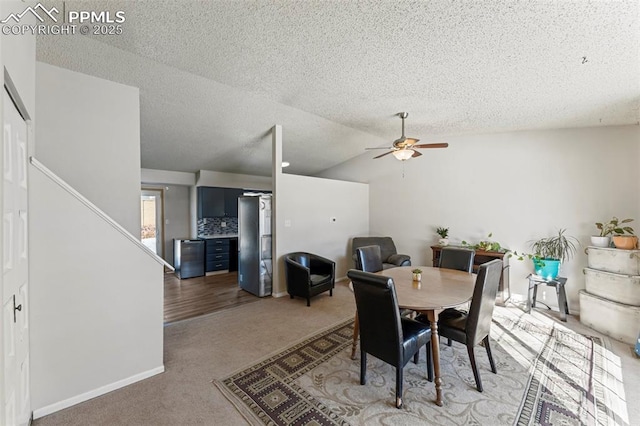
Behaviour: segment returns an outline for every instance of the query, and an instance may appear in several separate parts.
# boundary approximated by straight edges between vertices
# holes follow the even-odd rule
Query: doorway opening
[[[141,195],[141,242],[152,251],[159,256],[164,258],[164,225],[163,214],[164,194],[162,189],[142,188]]]

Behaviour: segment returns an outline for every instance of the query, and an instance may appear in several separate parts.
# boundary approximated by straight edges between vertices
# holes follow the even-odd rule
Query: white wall
[[[276,253],[277,264],[280,269],[280,282],[274,286],[274,294],[286,293],[286,287],[282,255],[297,251],[306,251],[326,257],[336,262],[336,278],[346,277],[347,270],[353,266],[350,250],[350,239],[355,236],[367,235],[369,228],[369,185],[357,183],[286,174],[282,174],[278,180],[276,197],[278,201],[277,220],[279,221]],[[336,217],[336,222],[330,222],[332,217]]]
[[[170,171],[151,169],[142,168],[141,171],[141,183],[156,184],[154,183],[193,186],[196,182],[196,174],[194,173]]]
[[[639,186],[638,166],[640,130],[637,126],[521,132],[439,138],[451,144],[447,149],[423,150],[423,156],[402,163],[391,156],[372,161],[373,154],[365,154],[324,172],[322,176],[370,183],[370,235],[391,235],[400,251],[411,255],[413,264],[430,265],[431,253],[429,246],[437,242],[436,226],[450,227],[450,240],[477,242],[492,232],[494,240],[513,250],[529,250],[527,242],[556,232],[558,228],[567,228],[567,233],[578,237],[582,245],[574,259],[563,266],[562,275],[568,277],[567,288],[570,310],[578,311],[578,291],[585,287],[582,269],[588,263],[583,250],[595,230],[594,223],[614,216],[636,218],[635,229],[640,233]],[[526,295],[526,276],[531,270],[530,263],[511,260],[511,292]],[[548,290],[545,302],[557,306],[553,292]]]
[[[272,182],[271,177],[249,175],[243,174],[238,174],[201,170],[197,173],[196,182],[196,186],[204,186],[248,189],[265,190],[272,191]]]
[[[36,158],[133,234],[138,236],[140,227],[140,121],[138,89],[38,62],[36,68],[36,100],[37,114],[43,118],[37,122],[38,143],[35,150]]]
[[[31,271],[31,341],[32,399],[35,418],[43,416],[163,371],[163,266],[34,167],[30,167]]]
[[[30,229],[31,335],[32,399],[35,417],[42,416],[163,371],[163,267],[140,248],[35,169],[30,166]],[[36,123],[35,157],[111,217],[134,236],[140,236],[140,173],[139,95],[136,89],[41,63],[36,63],[36,114],[43,119]]]

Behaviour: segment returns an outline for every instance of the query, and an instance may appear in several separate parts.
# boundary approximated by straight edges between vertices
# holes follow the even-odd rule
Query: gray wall
[[[574,259],[562,267],[562,275],[568,277],[567,289],[570,310],[576,312],[579,306],[578,293],[584,286],[583,268],[588,262],[583,250],[589,243],[589,236],[596,233],[595,222],[607,220],[613,216],[636,218],[635,229],[640,232],[640,185],[637,165],[640,157],[640,128],[636,126],[517,132],[437,138],[450,143],[450,148],[423,150],[423,156],[403,163],[390,156],[375,160],[367,153],[327,171],[321,176],[370,183],[370,234],[375,235],[391,235],[401,251],[412,256],[413,265],[431,265],[431,245],[437,242],[436,226],[450,227],[450,240],[454,243],[464,240],[477,243],[493,232],[493,239],[514,250],[529,250],[528,242],[555,233],[558,228],[567,228],[568,233],[580,239],[582,246]],[[521,295],[526,295],[527,282],[526,277],[532,270],[530,261],[511,260],[511,290]],[[545,303],[557,306],[553,292],[547,291]]]
[[[163,267],[146,252],[34,168],[29,167],[30,236],[31,331],[32,401],[36,418],[113,390],[163,371]],[[36,114],[43,119],[36,122],[37,141],[35,151],[38,159],[132,234],[139,238],[140,220],[140,178],[139,95],[137,89],[39,63],[36,67]]]
[[[36,125],[38,141],[35,151],[36,158],[134,235],[139,235],[140,219],[140,131],[139,92],[137,88],[131,87],[38,62],[36,66],[37,88],[36,95],[37,113],[41,118]]]

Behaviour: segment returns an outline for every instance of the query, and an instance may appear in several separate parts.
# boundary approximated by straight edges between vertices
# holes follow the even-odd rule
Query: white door
[[[4,141],[2,151],[3,160],[2,201],[3,226],[2,231],[2,279],[0,283],[2,299],[2,344],[4,364],[0,384],[3,388],[2,399],[4,419],[0,418],[0,424],[13,425],[27,425],[31,414],[30,402],[29,373],[28,273],[28,265],[27,170],[27,126],[5,89],[3,93],[3,107],[4,111],[3,136]]]

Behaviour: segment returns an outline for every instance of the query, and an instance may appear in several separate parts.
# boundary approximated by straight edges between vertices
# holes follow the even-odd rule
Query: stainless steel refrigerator
[[[238,283],[241,288],[259,297],[270,295],[272,291],[272,267],[271,244],[271,196],[266,195],[258,196],[243,196],[238,198]]]

